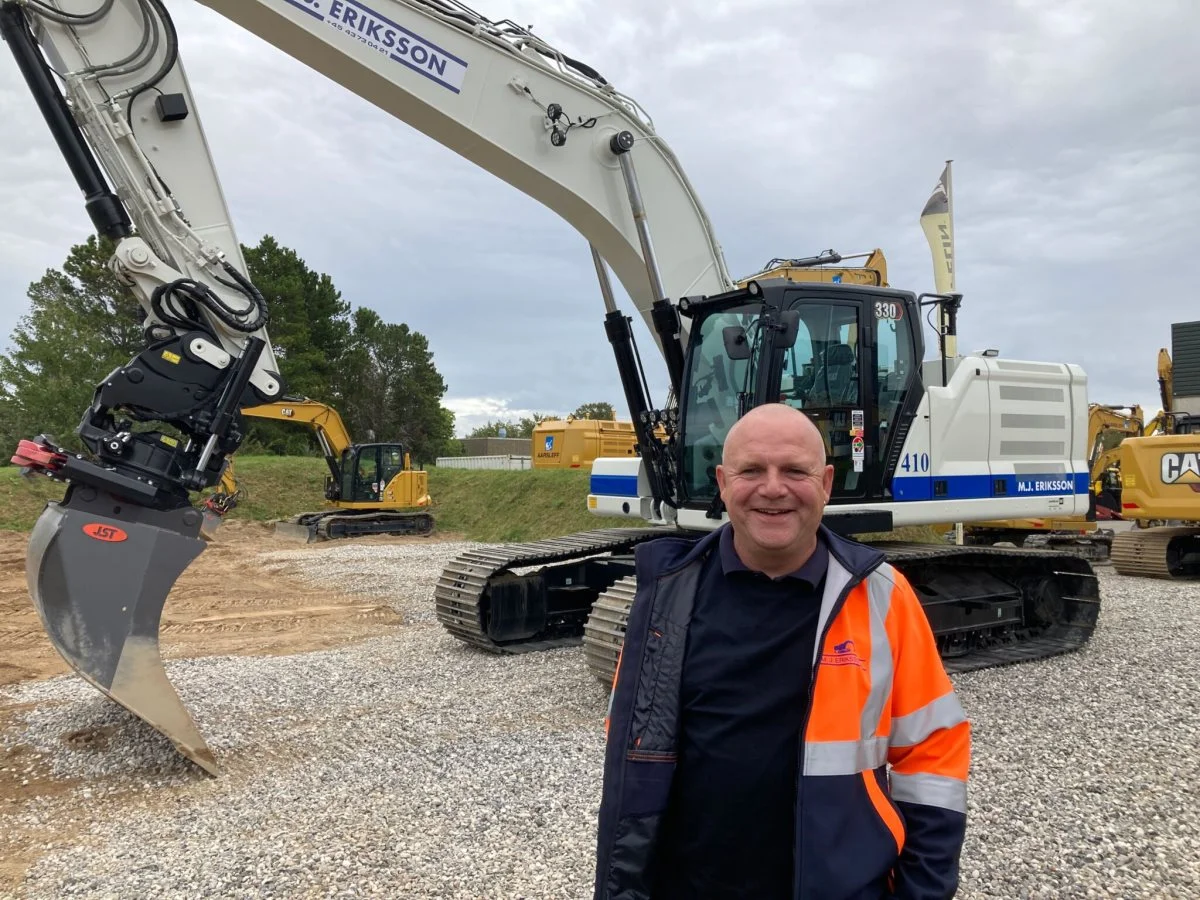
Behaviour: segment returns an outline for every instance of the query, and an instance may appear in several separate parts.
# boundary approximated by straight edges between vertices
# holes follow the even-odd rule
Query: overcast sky
[[[1156,350],[1170,344],[1170,322],[1200,319],[1194,254],[1200,235],[1200,4],[1168,0],[988,0],[964,5],[918,0],[701,0],[673,4],[623,0],[478,0],[472,6],[493,19],[511,18],[592,67],[649,111],[706,205],[733,276],[750,274],[773,257],[884,248],[893,286],[933,291],[931,258],[917,219],[946,159],[953,158],[961,350],[991,347],[1012,358],[1078,362],[1089,374],[1091,400],[1157,408]],[[602,326],[602,306],[586,242],[574,229],[539,204],[194,2],[173,0],[184,60],[241,241],[251,245],[268,233],[332,279],[347,299],[428,335],[462,433],[492,417],[569,412],[582,402],[606,400],[625,410],[615,366]],[[79,195],[6,51],[0,57],[0,347],[27,308],[26,288],[90,232]],[[637,334],[660,405],[666,378],[647,333]]]

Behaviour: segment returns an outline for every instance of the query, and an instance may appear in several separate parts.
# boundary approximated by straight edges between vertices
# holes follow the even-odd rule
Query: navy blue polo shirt
[[[655,900],[744,898],[789,900],[792,885],[795,805],[801,728],[808,707],[816,626],[828,562],[828,548],[819,538],[816,552],[798,571],[773,579],[744,565],[735,551],[731,525],[722,527],[717,552],[710,555],[702,574],[689,634],[681,682],[681,731],[678,766],[656,860]]]

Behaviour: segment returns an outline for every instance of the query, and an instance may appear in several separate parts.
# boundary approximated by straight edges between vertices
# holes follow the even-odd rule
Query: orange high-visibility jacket
[[[815,649],[811,707],[804,728],[797,805],[794,899],[891,898],[898,900],[949,900],[957,890],[959,856],[965,834],[970,727],[943,667],[927,619],[909,583],[874,549],[840,538],[821,527],[830,552]],[[719,530],[697,541],[668,537],[637,546],[637,588],[605,723],[608,738],[598,839],[594,900],[652,900],[649,873],[677,758],[680,683],[688,625],[704,558],[718,546]]]

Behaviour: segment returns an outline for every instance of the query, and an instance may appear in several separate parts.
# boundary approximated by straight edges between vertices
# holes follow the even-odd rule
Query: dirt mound
[[[266,526],[231,522],[223,525],[217,537],[179,579],[165,605],[159,642],[165,659],[215,655],[276,655],[328,649],[379,634],[402,624],[399,616],[384,604],[331,593],[287,576],[286,571],[263,572],[258,560],[261,553],[299,546],[276,540]],[[28,534],[0,531],[0,645],[6,649],[0,661],[0,685],[68,673],[69,669],[47,639],[28,593],[25,570]],[[318,553],[322,544],[301,549]]]

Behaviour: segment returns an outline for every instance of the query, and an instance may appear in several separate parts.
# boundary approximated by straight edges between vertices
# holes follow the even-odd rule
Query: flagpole
[[[949,289],[952,294],[956,289],[957,249],[955,238],[955,231],[952,178],[952,160],[946,160],[945,174],[950,242],[952,251]],[[947,357],[951,359],[955,358],[957,354],[957,335],[947,335],[945,339],[945,352]],[[943,334],[948,329],[948,318],[943,307]]]
[[[950,275],[950,293],[956,291],[957,247],[955,240],[952,176],[952,160],[947,159],[946,164],[946,180],[947,206],[949,218],[949,228],[951,245],[954,250]],[[957,355],[957,335],[947,335],[946,340],[946,353],[948,357],[953,358]],[[954,529],[955,545],[961,546],[965,543],[964,525],[963,521],[957,521]]]

